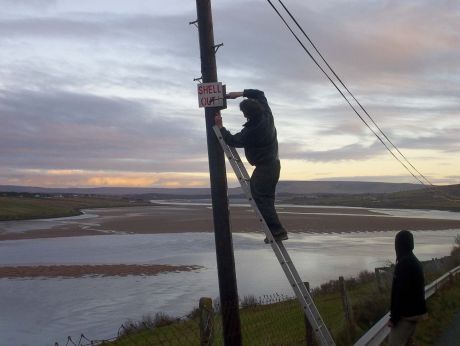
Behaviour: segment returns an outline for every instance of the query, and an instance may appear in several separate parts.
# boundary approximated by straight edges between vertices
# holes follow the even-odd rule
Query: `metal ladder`
[[[301,305],[306,316],[315,334],[316,338],[321,345],[335,345],[334,341],[319,313],[310,294],[306,288],[299,275],[289,255],[281,241],[275,241],[269,229],[252,196],[249,182],[250,178],[238,153],[234,147],[231,147],[226,144],[218,127],[214,125],[213,129],[233,169],[239,181],[244,192],[256,214],[258,219],[262,225],[266,236],[298,300]]]

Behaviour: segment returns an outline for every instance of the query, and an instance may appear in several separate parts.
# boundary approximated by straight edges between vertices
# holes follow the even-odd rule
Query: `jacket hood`
[[[398,232],[395,238],[395,246],[396,256],[397,260],[398,260],[407,255],[412,253],[412,252],[414,248],[414,241],[412,233],[406,230],[401,230],[403,231]]]
[[[245,118],[247,119],[246,123],[243,124],[243,127],[247,127],[256,126],[264,119],[264,116],[262,115],[252,115]]]

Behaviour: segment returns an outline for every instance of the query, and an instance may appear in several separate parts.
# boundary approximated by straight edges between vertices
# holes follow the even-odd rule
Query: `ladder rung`
[[[296,282],[292,284],[294,288],[297,284],[298,287],[303,287],[304,285],[304,283],[302,282]]]
[[[307,303],[309,306],[314,304],[313,303],[312,301],[308,301]],[[310,297],[306,296],[303,297],[306,298],[310,299]]]

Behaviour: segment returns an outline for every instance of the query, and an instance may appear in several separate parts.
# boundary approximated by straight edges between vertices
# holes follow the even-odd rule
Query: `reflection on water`
[[[150,263],[163,264],[193,264],[205,267],[195,272],[172,273],[149,277],[128,277],[28,279],[0,279],[0,334],[5,345],[53,345],[55,340],[64,345],[68,335],[78,338],[81,333],[91,338],[106,338],[114,336],[120,324],[129,319],[141,319],[143,314],[154,313],[161,311],[177,316],[182,316],[191,310],[202,296],[218,297],[217,275],[213,234],[208,233],[185,233],[181,234],[133,235],[113,235],[6,241],[0,242],[0,265],[64,264]],[[352,276],[365,269],[370,270],[394,260],[393,239],[396,232],[373,232],[368,233],[334,234],[292,234],[286,246],[303,279],[315,286],[341,275]],[[276,292],[292,295],[290,288],[270,247],[262,243],[262,233],[233,234],[239,296],[252,295],[259,296]],[[444,231],[415,231],[416,253],[421,260],[447,255],[459,230]]]

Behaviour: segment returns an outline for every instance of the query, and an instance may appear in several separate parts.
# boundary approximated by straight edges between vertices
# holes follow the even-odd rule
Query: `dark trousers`
[[[278,216],[275,209],[275,194],[276,186],[278,182],[280,173],[280,161],[279,160],[265,164],[257,165],[251,177],[250,181],[251,193],[262,215],[273,234],[281,233],[285,231],[279,220]]]

